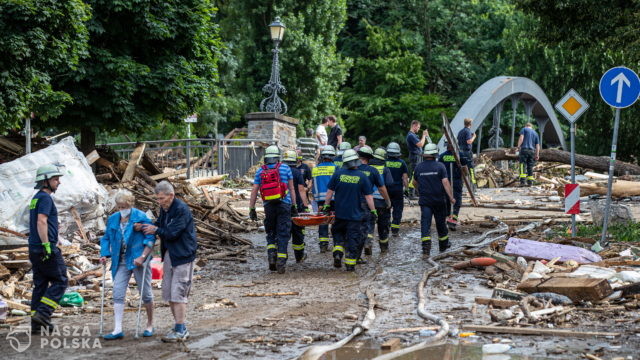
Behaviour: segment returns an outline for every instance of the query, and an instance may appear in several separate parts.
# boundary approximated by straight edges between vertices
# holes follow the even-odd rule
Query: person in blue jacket
[[[145,305],[147,316],[147,325],[143,337],[153,336],[153,296],[151,286],[151,275],[150,262],[146,263],[146,272],[143,267],[146,259],[151,252],[155,242],[155,235],[146,235],[142,232],[134,229],[134,223],[151,224],[151,222],[142,210],[134,208],[135,200],[134,196],[128,190],[121,190],[115,197],[117,212],[109,217],[104,235],[101,240],[101,255],[100,262],[106,264],[107,258],[111,258],[111,270],[113,281],[114,332],[104,336],[104,340],[114,340],[123,338],[122,323],[125,305],[125,297],[131,275],[133,274]]]

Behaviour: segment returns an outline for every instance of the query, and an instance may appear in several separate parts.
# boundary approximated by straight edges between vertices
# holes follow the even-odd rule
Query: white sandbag
[[[72,137],[67,137],[56,144],[7,163],[0,164],[0,226],[22,233],[28,232],[29,226],[29,215],[28,204],[37,190],[34,189],[36,172],[39,166],[50,164],[56,164],[64,174],[58,189],[52,196],[58,210],[60,222],[73,222],[73,218],[69,211],[72,206],[82,215],[90,213],[92,217],[102,217],[104,213],[103,203],[107,195],[107,191],[97,181],[83,154],[76,148]]]

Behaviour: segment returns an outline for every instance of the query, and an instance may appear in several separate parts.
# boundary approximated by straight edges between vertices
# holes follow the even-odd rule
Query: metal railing
[[[161,171],[165,168],[180,169],[187,169],[187,178],[200,177],[221,174],[228,174],[232,178],[243,177],[252,166],[258,163],[263,156],[265,147],[272,143],[256,139],[215,139],[200,138],[196,139],[180,139],[143,141],[146,145],[145,152]],[[122,159],[128,160],[138,143],[134,142],[112,143],[102,144],[98,146],[108,146]]]

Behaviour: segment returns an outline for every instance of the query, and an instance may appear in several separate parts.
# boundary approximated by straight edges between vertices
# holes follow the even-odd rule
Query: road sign
[[[589,105],[574,89],[570,89],[564,96],[555,106],[555,107],[570,123],[574,123],[589,107]]]
[[[625,108],[630,106],[637,101],[640,94],[640,80],[635,72],[625,67],[619,66],[621,67],[615,67],[607,71],[601,78],[599,88],[600,94],[603,100],[609,105],[615,108]]]
[[[197,115],[193,114],[195,115],[191,115],[184,119],[185,122],[190,123],[197,123],[198,118]]]
[[[580,191],[579,184],[565,184],[565,213],[570,214],[580,214]]]

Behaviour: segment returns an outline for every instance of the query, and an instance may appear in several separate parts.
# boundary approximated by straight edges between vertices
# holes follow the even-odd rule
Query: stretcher
[[[334,223],[335,216],[332,214],[328,215],[321,213],[300,213],[298,217],[293,217],[292,220],[295,225],[303,227],[310,226],[326,225]]]

